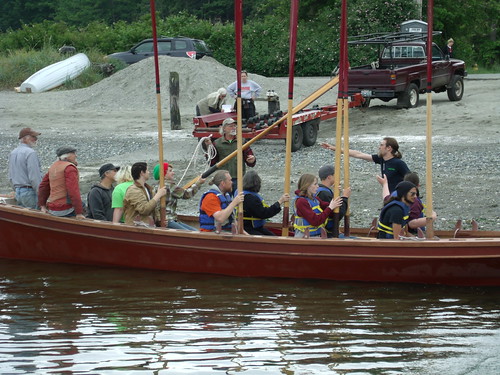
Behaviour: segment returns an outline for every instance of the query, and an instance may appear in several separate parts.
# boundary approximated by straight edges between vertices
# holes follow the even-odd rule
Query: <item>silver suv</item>
[[[212,54],[204,41],[185,37],[160,37],[158,40],[158,54],[176,57],[186,57],[195,59],[199,59],[207,55],[211,56]],[[145,39],[126,52],[118,52],[107,56],[107,59],[118,59],[128,64],[132,64],[154,55],[153,46],[153,39]]]

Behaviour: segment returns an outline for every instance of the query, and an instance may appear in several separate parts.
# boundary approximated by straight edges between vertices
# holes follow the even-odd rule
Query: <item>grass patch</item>
[[[493,65],[489,67],[485,67],[479,66],[476,64],[467,67],[467,72],[470,74],[496,74],[500,73],[500,65]]]
[[[45,47],[41,50],[22,50],[10,51],[6,54],[0,55],[0,90],[10,90],[21,85],[27,78],[39,70],[49,65],[65,59],[70,56],[60,54],[56,48],[52,47]],[[57,89],[59,90],[74,89],[88,87],[105,78],[108,75],[101,69],[103,65],[107,63],[104,59],[104,55],[98,50],[83,51],[89,58],[92,64],[90,68],[86,69],[82,74],[73,80],[68,81]],[[127,64],[115,64],[115,71],[123,69]]]

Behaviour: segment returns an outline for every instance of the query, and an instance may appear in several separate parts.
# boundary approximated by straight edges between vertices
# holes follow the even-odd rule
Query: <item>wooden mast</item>
[[[158,52],[156,21],[155,2],[154,0],[150,0],[150,7],[152,26],[153,43],[154,53],[155,78],[156,90],[157,120],[158,143],[159,167],[159,177],[160,175],[159,186],[162,187],[165,185],[164,180],[164,165],[162,124],[161,105],[160,75],[159,69]],[[167,225],[166,220],[166,198],[164,195],[160,201],[160,217],[161,227],[165,227]]]
[[[243,151],[242,144],[243,140],[242,135],[242,109],[241,86],[242,56],[242,0],[235,0],[234,6],[235,26],[235,44],[236,62],[237,84],[237,96],[236,100],[237,112],[237,188],[238,192],[243,192]],[[243,233],[243,202],[239,203],[237,213],[238,233]]]
[[[426,196],[426,239],[434,239],[434,230],[432,217],[433,207],[432,171],[432,52],[433,30],[433,0],[428,0],[427,9],[427,21],[428,25],[427,36],[427,86],[426,90],[427,94],[427,104],[426,111],[427,115],[426,122]]]
[[[299,0],[291,0],[290,20],[289,41],[289,75],[288,98],[287,124],[286,131],[286,150],[285,161],[284,184],[284,193],[289,194],[290,192],[291,157],[292,147],[293,110],[294,72],[297,36],[298,14],[298,10]],[[282,236],[288,236],[289,230],[289,202],[285,202],[283,210],[282,231]]]

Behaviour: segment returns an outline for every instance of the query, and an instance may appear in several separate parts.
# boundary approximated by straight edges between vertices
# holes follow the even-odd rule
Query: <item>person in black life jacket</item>
[[[412,183],[408,181],[401,181],[396,187],[396,196],[391,196],[390,198],[383,208],[380,214],[377,227],[378,231],[378,235],[377,238],[384,239],[399,239],[401,231],[406,225],[409,218],[410,206],[414,203],[417,196],[417,187]]]
[[[379,145],[379,149],[377,154],[370,155],[356,150],[349,150],[349,156],[355,158],[373,162],[381,165],[381,175],[386,175],[390,192],[394,191],[397,184],[403,180],[405,175],[411,171],[402,159],[402,155],[399,149],[399,145],[396,139],[391,137],[384,137]],[[335,151],[336,147],[327,143],[322,143],[321,147],[334,151]]]
[[[454,41],[451,37],[449,40],[448,38],[447,44],[444,49],[445,58],[446,57],[447,57],[451,59],[453,56],[453,49]]]
[[[200,231],[207,232],[211,232],[215,231],[217,222],[221,225],[222,230],[230,231],[232,223],[234,219],[233,211],[238,204],[244,200],[243,192],[231,197],[232,185],[231,174],[226,170],[218,170],[215,174],[210,183],[212,185],[210,189],[202,195],[199,206],[199,215]]]
[[[323,201],[330,202],[333,198],[334,194],[332,190],[334,186],[335,175],[334,177],[335,170],[333,165],[324,165],[319,169],[318,174],[319,178],[321,181],[317,190],[317,197]],[[339,220],[344,217],[348,207],[348,200],[351,194],[351,188],[347,188],[342,190],[342,204],[339,210]],[[333,237],[333,230],[334,220],[331,218],[329,218],[326,224],[326,228],[328,237]]]
[[[317,237],[321,236],[321,228],[325,227],[327,219],[333,215],[333,210],[342,205],[342,198],[338,197],[327,203],[316,197],[318,186],[318,181],[315,175],[309,174],[304,174],[299,178],[298,185],[298,190],[295,191],[295,197],[293,207],[295,237],[304,237],[307,229],[310,237]]]
[[[417,196],[410,208],[408,223],[408,231],[413,234],[418,234],[417,229],[420,228],[423,232],[427,223],[427,219],[425,215],[425,206],[421,198],[419,189],[420,187],[418,174],[415,172],[411,172],[404,176],[404,181],[408,181],[414,184],[417,188]],[[382,195],[384,202],[384,204],[388,202],[391,196],[396,196],[396,191],[390,194],[389,191],[386,177],[375,176],[382,187]],[[437,213],[433,211],[431,217],[434,222],[437,218]]]
[[[248,234],[259,235],[275,235],[271,231],[264,227],[266,219],[273,217],[281,211],[281,204],[290,200],[289,194],[283,194],[279,199],[279,200],[270,206],[266,204],[263,198],[259,193],[261,188],[261,179],[257,172],[250,170],[244,175],[243,180],[244,206],[243,204],[244,215],[244,229]]]

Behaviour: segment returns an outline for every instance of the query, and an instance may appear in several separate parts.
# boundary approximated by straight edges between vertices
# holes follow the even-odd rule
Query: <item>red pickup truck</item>
[[[348,76],[348,90],[349,96],[359,92],[366,99],[365,106],[369,105],[371,99],[376,98],[386,102],[396,98],[398,106],[405,108],[417,107],[419,103],[419,94],[425,92],[427,79],[426,43],[422,38],[398,38],[398,33],[392,33],[390,39],[386,36],[348,42],[352,44],[378,44],[383,46],[377,60],[368,65],[350,68]],[[460,101],[464,91],[463,79],[467,74],[464,61],[446,57],[438,46],[433,43],[432,50],[432,90],[437,93],[446,92],[450,101]]]

